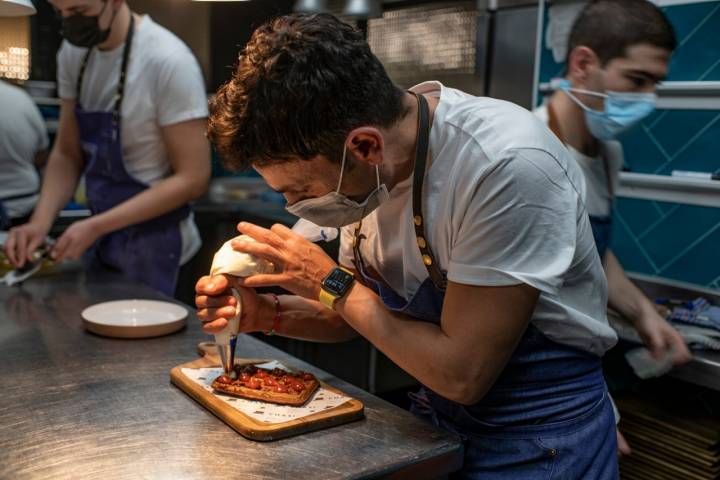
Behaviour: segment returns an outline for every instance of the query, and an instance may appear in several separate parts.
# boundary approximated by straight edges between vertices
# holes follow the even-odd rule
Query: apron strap
[[[413,93],[417,98],[419,110],[418,117],[413,184],[413,221],[416,238],[416,242],[421,254],[423,262],[433,283],[438,291],[445,292],[447,285],[447,279],[445,273],[441,271],[430,248],[425,231],[424,217],[422,211],[422,193],[428,153],[430,128],[429,117],[429,107],[423,95]],[[362,226],[362,219],[354,230],[353,253],[356,266],[361,272],[368,271],[360,254],[360,241],[366,237],[360,233]]]
[[[121,65],[120,76],[113,112],[114,118],[116,122],[120,119],[121,106],[124,95],[124,91],[126,78],[127,68],[134,35],[134,15],[130,11],[130,20],[126,37],[123,49],[123,56]],[[88,50],[82,62],[76,87],[76,100],[78,105],[80,105],[80,98],[85,71],[91,54],[93,50],[93,46]]]
[[[445,273],[441,271],[428,243],[425,228],[425,223],[422,208],[422,193],[428,154],[430,129],[429,116],[429,106],[424,96],[420,94],[415,94],[418,101],[419,108],[415,157],[415,163],[412,192],[413,198],[413,221],[416,237],[416,241],[424,263],[431,279],[439,291],[445,291],[447,286],[447,279]]]
[[[612,213],[614,193],[614,186],[612,180],[612,176],[606,151],[602,143],[600,145],[601,157],[606,178],[606,186],[610,197],[609,204],[609,211]],[[548,113],[548,126],[550,129],[563,144],[567,147],[567,144],[560,128],[555,110],[551,102],[547,102],[546,106]]]

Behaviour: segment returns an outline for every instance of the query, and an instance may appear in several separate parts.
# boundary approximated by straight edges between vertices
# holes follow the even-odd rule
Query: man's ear
[[[573,49],[568,57],[567,71],[567,75],[574,85],[583,85],[587,82],[594,70],[601,67],[599,59],[595,52],[591,48],[581,45]]]
[[[348,135],[345,146],[355,159],[366,163],[369,165],[376,166],[382,164],[384,152],[384,139],[378,128],[366,126],[357,128],[351,131]]]

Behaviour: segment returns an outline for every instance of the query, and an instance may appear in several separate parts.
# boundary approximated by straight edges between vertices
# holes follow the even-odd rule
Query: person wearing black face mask
[[[127,277],[147,284],[169,295],[174,293],[180,265],[188,261],[200,248],[200,238],[187,203],[205,192],[210,174],[209,148],[204,133],[207,114],[207,102],[201,71],[192,53],[177,37],[145,16],[134,14],[124,0],[49,0],[62,18],[62,34],[66,39],[58,54],[58,91],[62,101],[58,135],[50,157],[38,204],[29,222],[11,230],[5,247],[8,258],[16,266],[22,266],[44,240],[58,212],[71,197],[80,178],[84,174],[88,204],[93,214],[90,218],[73,223],[58,239],[50,255],[57,261],[82,257],[89,271],[108,270],[123,272]]]
[[[100,18],[110,3],[106,0],[103,7],[98,15],[92,16],[84,15],[81,13],[76,13],[62,18],[62,23],[61,34],[67,41],[76,46],[87,48],[103,43],[108,39],[111,30],[110,26],[104,29],[101,28],[99,24]],[[110,24],[111,26],[117,12],[118,11],[114,11]]]

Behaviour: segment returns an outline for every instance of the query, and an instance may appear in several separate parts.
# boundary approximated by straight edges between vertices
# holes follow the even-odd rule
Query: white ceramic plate
[[[187,309],[177,304],[168,302],[151,300],[121,300],[101,303],[88,307],[81,313],[84,327],[91,332],[104,336],[124,338],[144,338],[160,336],[172,333],[183,328],[188,313]]]

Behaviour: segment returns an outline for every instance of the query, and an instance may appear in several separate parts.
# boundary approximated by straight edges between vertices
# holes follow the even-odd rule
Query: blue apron
[[[470,406],[465,406],[445,398],[424,386],[415,394],[411,395],[411,411],[431,421],[437,426],[460,436],[465,448],[463,469],[452,478],[499,480],[566,479],[618,479],[618,471],[615,421],[602,372],[600,358],[584,351],[552,341],[531,323],[493,386],[480,402]],[[378,294],[388,309],[408,315],[420,321],[440,324],[446,282],[431,253],[423,232],[424,220],[420,206],[422,185],[427,154],[427,130],[422,119],[419,123],[413,190],[413,215],[420,253],[429,275],[411,299],[405,299],[390,288],[366,267],[360,254],[361,224],[356,228],[353,249],[356,268],[366,284]],[[422,110],[428,109],[423,97],[417,96]],[[427,120],[427,112],[421,115]]]
[[[186,205],[163,215],[107,234],[97,240],[84,256],[86,268],[91,273],[101,271],[113,271],[122,273],[131,280],[146,284],[170,296],[174,295],[182,246],[179,223],[189,215],[191,209]],[[84,152],[86,189],[89,206],[94,215],[111,209],[149,188],[147,184],[140,182],[128,173],[124,164],[121,138],[120,113],[128,61],[134,30],[134,21],[132,15],[125,44],[116,103],[112,112],[85,111],[79,103],[84,73],[92,49],[88,50],[80,70],[77,87],[77,106],[75,110],[81,144]]]
[[[613,221],[612,205],[611,204],[609,216],[596,216],[590,215],[589,218],[592,230],[592,232],[601,261],[604,261],[605,254],[606,254],[610,244]]]

